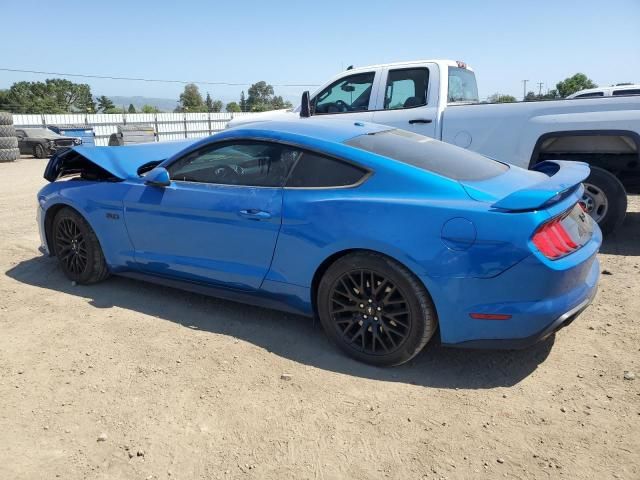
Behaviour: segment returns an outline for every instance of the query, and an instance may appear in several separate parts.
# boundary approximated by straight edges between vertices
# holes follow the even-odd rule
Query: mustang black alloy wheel
[[[109,273],[99,242],[94,232],[84,218],[74,210],[65,207],[56,214],[51,232],[54,248],[54,252],[64,272],[68,278],[79,283],[86,284],[95,283],[108,277]]]
[[[331,338],[345,351],[359,360],[378,365],[395,365],[406,362],[421,350],[435,332],[437,321],[430,297],[418,279],[404,267],[396,262],[380,255],[362,252],[342,257],[328,269],[320,283],[318,299],[318,309],[323,326]]]
[[[65,269],[75,275],[79,275],[83,273],[87,266],[88,258],[86,242],[78,225],[71,218],[64,218],[57,224],[56,236],[56,240],[58,247],[57,253],[61,262],[65,265]]]

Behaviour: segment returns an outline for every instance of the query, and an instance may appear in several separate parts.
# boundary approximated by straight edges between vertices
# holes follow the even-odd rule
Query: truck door
[[[435,138],[437,119],[438,92],[437,83],[437,69],[434,64],[431,69],[431,63],[417,66],[391,67],[383,68],[376,108],[373,115],[373,122],[395,127],[400,129],[409,130],[419,134]]]
[[[375,104],[377,95],[377,85],[382,71],[373,69],[369,71],[363,71],[344,76],[327,86],[311,99],[311,103],[314,116],[326,116],[330,118],[341,118],[368,121],[372,120],[372,110]]]

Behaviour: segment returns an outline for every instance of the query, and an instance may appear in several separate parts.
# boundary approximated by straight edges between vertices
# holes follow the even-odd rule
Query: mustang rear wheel
[[[81,284],[90,284],[104,280],[110,275],[98,240],[93,230],[83,217],[74,210],[65,207],[58,212],[54,218],[52,231],[54,250],[56,256],[66,276],[70,279]]]
[[[437,326],[436,314],[430,297],[422,284],[414,275],[398,262],[378,254],[364,252],[347,255],[331,265],[319,283],[317,304],[320,319],[327,334],[346,353],[361,361],[380,366],[398,365],[408,361],[419,353],[433,335]]]

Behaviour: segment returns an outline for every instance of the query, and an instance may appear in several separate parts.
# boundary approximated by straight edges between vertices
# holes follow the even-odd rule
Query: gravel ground
[[[595,303],[570,326],[532,349],[516,352],[461,351],[431,345],[411,363],[395,369],[375,369],[347,359],[328,344],[319,326],[309,319],[117,278],[90,287],[72,286],[57,267],[55,260],[39,255],[35,215],[35,194],[42,184],[43,160],[23,159],[0,167],[0,337],[0,478],[5,479],[152,479],[222,479],[521,478],[640,479],[640,378],[630,379],[640,374],[640,197],[633,195],[624,229],[606,241],[600,256],[604,273]]]

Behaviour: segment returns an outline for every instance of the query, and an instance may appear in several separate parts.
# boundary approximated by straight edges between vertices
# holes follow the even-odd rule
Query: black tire
[[[437,330],[437,317],[431,298],[419,279],[404,266],[390,258],[372,252],[358,252],[341,257],[328,268],[319,283],[317,295],[318,314],[325,331],[331,340],[351,357],[366,363],[378,366],[393,366],[407,362],[420,352]]]
[[[0,124],[0,137],[16,137],[16,133],[15,128],[13,125],[6,125]]]
[[[16,137],[0,137],[0,150],[7,149],[13,149],[18,148],[18,141]]]
[[[56,215],[53,221],[51,235],[55,255],[58,259],[60,265],[67,278],[80,284],[92,284],[105,280],[110,274],[99,242],[93,230],[86,220],[76,211],[65,206]]]
[[[0,112],[0,125],[13,125],[13,117],[11,113],[5,112]]]
[[[591,174],[585,181],[585,199],[590,215],[596,219],[600,215],[593,209],[603,209],[602,205],[593,207],[587,200],[588,196],[594,198],[598,195],[604,195],[606,203],[606,209],[604,215],[598,220],[598,224],[604,235],[610,234],[620,227],[624,220],[627,208],[627,195],[624,187],[618,178],[609,172],[598,167],[591,166]],[[589,186],[591,185],[597,188],[592,192]]]
[[[15,148],[12,148],[8,149],[1,149],[0,152],[0,162],[9,162],[17,160],[20,156],[20,154],[19,149]]]
[[[42,144],[36,144],[33,149],[33,155],[35,158],[42,159],[47,157],[46,151]]]

